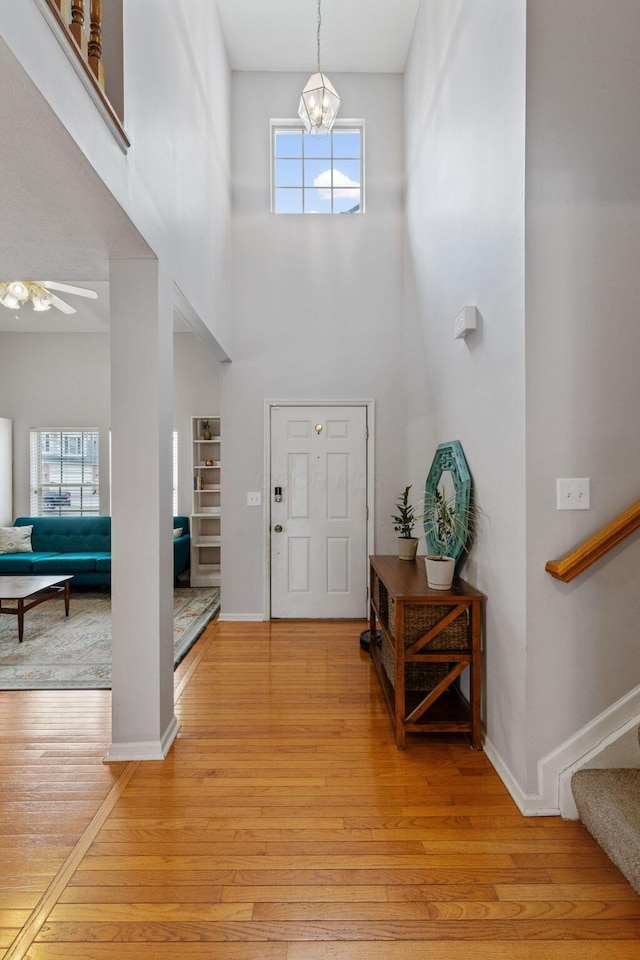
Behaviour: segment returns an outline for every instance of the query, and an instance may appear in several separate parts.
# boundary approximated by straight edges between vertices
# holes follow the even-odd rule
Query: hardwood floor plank
[[[208,885],[204,884],[174,885],[145,885],[136,891],[136,904],[173,903],[178,892],[181,900],[190,904],[206,903],[211,904],[222,902],[224,887],[220,885]],[[121,903],[130,905],[132,901],[132,886],[73,886],[69,885],[64,889],[57,904],[102,904]],[[237,897],[230,902],[249,902],[251,897]]]
[[[477,920],[488,921],[509,919],[518,921],[542,919],[547,920],[589,920],[640,919],[640,904],[627,901],[609,903],[605,901],[583,901],[576,903],[564,901],[472,901],[415,901],[347,904],[343,903],[266,903],[256,902],[252,917],[256,921],[285,920],[339,921],[418,920]]]
[[[19,930],[27,920],[29,913],[29,909],[2,908],[0,911],[0,930],[11,929]]]
[[[547,871],[537,870],[450,867],[435,869],[408,870],[404,869],[292,870],[270,870],[267,857],[262,870],[200,870],[196,869],[140,870],[113,869],[101,874],[91,871],[77,871],[70,881],[70,886],[94,886],[99,882],[103,886],[135,885],[133,886],[221,884],[226,886],[234,884],[266,886],[295,884],[301,886],[327,885],[332,886],[363,886],[480,884],[551,883],[553,878]],[[582,871],[568,879],[563,874],[561,882],[598,882],[598,875],[593,871]],[[612,868],[606,879],[621,879],[619,872]]]
[[[289,946],[286,960],[458,960],[467,955],[467,949],[462,954],[460,942],[455,941],[437,943],[411,942],[363,942],[357,943],[294,943]],[[476,942],[473,946],[473,960],[637,960],[637,941],[600,941],[596,943],[556,941],[520,943],[512,941]]]
[[[7,950],[11,945],[14,940],[19,933],[21,928],[19,927],[12,927],[9,926],[5,927],[0,927],[0,950]],[[2,955],[6,957],[6,954]]]
[[[264,855],[229,855],[208,856],[169,854],[110,857],[101,855],[91,856],[90,850],[78,867],[79,872],[105,873],[112,869],[168,871],[197,870],[204,871],[239,870],[261,870],[268,858]],[[296,870],[345,870],[354,869],[383,871],[389,869],[411,870],[448,868],[452,859],[445,854],[430,856],[377,855],[373,853],[356,857],[343,853],[334,855],[277,856],[272,854],[268,857],[269,869],[281,872]],[[479,869],[495,867],[509,868],[513,866],[513,858],[507,854],[468,854],[457,858],[464,867]],[[597,866],[601,861],[595,853],[592,857],[582,857],[583,866]],[[572,862],[572,857],[559,856],[557,866]]]
[[[251,920],[254,908],[253,903],[220,903],[207,904],[201,902],[193,904],[188,902],[136,903],[106,903],[58,904],[49,915],[48,924],[81,923],[129,924],[162,922],[175,923],[203,922],[238,920]]]
[[[38,936],[39,941],[92,942],[100,941],[137,943],[202,941],[213,943],[222,941],[359,940],[421,940],[426,942],[444,940],[471,941],[494,940],[628,940],[640,937],[640,921],[632,919],[598,920],[525,920],[439,921],[430,919],[399,921],[273,921],[257,922],[228,921],[208,922],[204,921],[178,922],[148,920],[139,922],[84,922],[45,923]]]
[[[498,884],[495,889],[498,899],[505,900],[545,900],[551,898],[570,901],[597,900],[615,901],[624,900],[638,902],[640,899],[624,878],[620,877],[620,883],[600,884],[566,884],[506,885]]]
[[[25,960],[177,960],[175,943],[153,943],[147,946],[138,942],[134,943],[39,943],[33,945],[25,956]],[[183,943],[179,947],[179,960],[287,960],[287,943],[217,943],[214,957],[209,943]]]

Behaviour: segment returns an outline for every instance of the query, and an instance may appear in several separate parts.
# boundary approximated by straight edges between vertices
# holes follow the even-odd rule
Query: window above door
[[[272,212],[286,214],[358,214],[364,212],[364,125],[362,121],[336,121],[330,134],[320,137],[306,133],[300,123],[293,121],[274,121],[271,126],[271,154]]]

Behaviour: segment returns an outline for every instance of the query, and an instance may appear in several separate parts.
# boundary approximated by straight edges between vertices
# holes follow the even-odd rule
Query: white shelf
[[[190,582],[192,586],[215,586],[220,584],[221,574],[221,515],[220,500],[221,484],[212,480],[219,481],[221,466],[219,445],[221,440],[219,417],[211,416],[192,417],[192,458],[194,483],[204,483],[201,487],[193,489],[191,523],[191,563]],[[202,434],[202,424],[205,420],[209,423],[212,434],[211,439],[203,439]],[[217,475],[209,471],[218,471]],[[207,465],[206,460],[213,461]]]
[[[201,587],[220,586],[221,582],[221,578],[219,573],[200,573],[191,576],[190,581],[190,585],[193,587]]]

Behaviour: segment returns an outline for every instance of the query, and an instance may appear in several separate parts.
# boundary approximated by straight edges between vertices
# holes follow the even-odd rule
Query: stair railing
[[[69,56],[76,66],[76,71],[83,75],[85,84],[125,150],[130,144],[119,118],[105,91],[105,70],[103,61],[102,0],[37,0],[49,13],[49,20],[53,22],[68,42],[65,46],[70,51]]]
[[[102,62],[102,0],[86,0],[90,5],[89,15],[90,19],[88,33],[85,24],[85,0],[51,0],[50,6],[54,7],[60,15],[61,21],[75,41],[84,61],[91,70],[102,90],[104,90],[104,68]]]
[[[560,560],[547,562],[545,569],[551,576],[564,582],[569,582],[587,569],[620,542],[640,527],[640,500],[619,516],[600,531],[575,549],[571,554]]]

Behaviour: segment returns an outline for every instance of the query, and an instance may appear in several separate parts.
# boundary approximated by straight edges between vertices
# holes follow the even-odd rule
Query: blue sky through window
[[[362,131],[359,127],[334,128],[328,136],[317,137],[296,128],[273,128],[273,212],[278,213],[359,213],[362,209]]]

